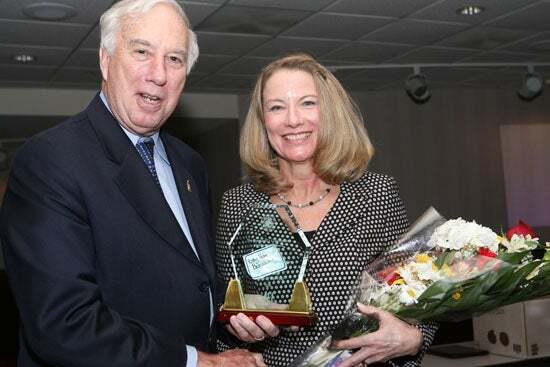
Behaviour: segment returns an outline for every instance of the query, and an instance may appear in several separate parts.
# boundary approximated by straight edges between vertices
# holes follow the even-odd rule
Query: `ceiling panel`
[[[100,42],[100,30],[99,25],[97,25],[87,34],[83,41],[80,45],[81,48],[88,48],[86,49],[95,48],[99,48]]]
[[[531,6],[527,7],[517,12],[500,18],[488,23],[494,26],[521,29],[530,29],[542,31],[550,31],[550,25],[549,19],[550,13],[550,2],[541,2]]]
[[[192,86],[196,84],[202,79],[208,75],[208,73],[202,72],[198,72],[193,69],[193,71],[187,77],[185,87],[185,91],[188,91]]]
[[[347,88],[365,90],[375,90],[380,88],[389,84],[396,84],[403,85],[407,77],[411,74],[412,70],[402,68],[397,69],[372,69],[364,70],[350,78],[345,79],[343,82]],[[336,75],[339,75],[340,71],[336,71]]]
[[[534,31],[506,29],[484,26],[478,26],[459,33],[449,37],[437,43],[442,46],[488,50],[494,49],[502,46],[534,35]]]
[[[220,7],[220,4],[212,4],[192,2],[183,1],[182,4],[188,18],[191,23],[192,27],[196,27],[206,18],[214,12]]]
[[[292,37],[278,37],[267,42],[250,52],[248,56],[271,57],[282,55],[291,52],[306,52],[316,57],[320,57],[334,50],[342,45],[342,41]]]
[[[97,49],[79,49],[73,53],[67,61],[65,65],[71,67],[77,67],[95,69],[99,68],[99,57]]]
[[[251,91],[255,82],[256,78],[252,76],[236,75],[230,75],[220,74],[213,76],[209,76],[201,80],[193,86],[196,87],[205,88],[213,90],[217,89],[240,90]]]
[[[411,44],[412,45],[427,45],[431,44],[465,29],[467,25],[448,23],[404,19],[399,21],[391,23],[384,27],[369,34],[361,39],[365,40],[383,42]]]
[[[244,57],[220,69],[220,73],[224,74],[243,75],[247,75],[256,76],[261,70],[265,66],[273,60],[270,58],[262,58]]]
[[[335,60],[351,61],[369,63],[378,63],[405,53],[411,50],[413,46],[403,45],[394,45],[382,43],[366,42],[353,42],[335,51],[328,54],[323,57],[324,60]]]
[[[326,11],[339,13],[354,14],[373,15],[378,16],[401,17],[414,12],[424,7],[438,1],[436,0],[416,0],[412,1],[396,0],[343,0],[337,1],[334,5],[327,7]]]
[[[280,9],[270,9],[255,7],[225,6],[210,16],[197,27],[197,30],[204,31],[218,32],[243,33],[274,35],[279,33],[288,27],[296,23],[311,14],[309,12],[296,10]]]
[[[478,50],[456,49],[451,48],[435,47],[430,47],[416,49],[405,55],[391,60],[391,63],[450,63],[457,62],[467,57],[471,57],[480,53]]]
[[[296,26],[285,32],[281,35],[288,36],[292,36],[322,38],[335,39],[354,40],[394,20],[390,18],[382,18],[362,16],[357,16],[327,13],[319,13],[302,22]]]
[[[466,0],[178,0],[186,9],[191,22],[196,29],[201,55],[187,82],[187,90],[200,92],[249,93],[257,72],[275,57],[294,51],[308,52],[327,65],[377,65],[381,68],[339,70],[335,75],[356,90],[402,88],[403,81],[414,65],[444,64],[431,75],[434,85],[453,88],[476,78],[470,74],[465,82],[450,63],[491,63],[506,64],[531,62],[542,74],[550,74],[541,64],[550,62],[550,0],[475,0],[486,9],[482,14],[471,17],[459,16],[456,11]],[[97,50],[99,46],[98,17],[114,0],[50,0],[76,8],[76,15],[61,21],[40,21],[29,19],[22,10],[26,6],[49,2],[44,0],[0,0],[0,58],[2,86],[98,88],[100,78],[97,62]],[[29,65],[14,64],[13,55],[22,51],[34,55],[36,62]],[[487,77],[474,84],[499,87],[504,83],[496,78]],[[521,65],[514,74],[521,75],[526,67]],[[494,66],[493,73],[503,68]]]
[[[269,40],[271,37],[258,35],[245,35],[221,33],[197,32],[200,53],[226,55],[234,55],[236,56],[244,54],[253,48]]]
[[[465,23],[474,24],[482,23],[509,12],[522,8],[538,1],[539,0],[477,0],[473,3],[462,0],[446,0],[439,1],[428,7],[412,15],[412,18]],[[472,16],[466,16],[458,14],[457,10],[466,5],[471,5],[471,4],[483,7],[485,10],[480,14]]]
[[[186,3],[191,2],[196,3],[215,4],[222,4],[226,2],[228,0],[196,0],[188,1],[176,0],[181,3]]]
[[[350,62],[342,61],[337,61],[325,60],[321,59],[320,62],[329,70],[334,73],[334,74],[340,81],[353,78],[357,75],[362,73],[365,69],[360,67],[360,66],[367,63]],[[351,66],[354,68],[342,68]]]
[[[52,16],[56,16],[66,9],[71,16],[60,21],[66,23],[74,23],[90,25],[96,23],[100,15],[109,7],[112,2],[111,0],[98,0],[94,1],[84,0],[59,0],[51,1],[21,0],[4,0],[0,2],[0,17],[6,19],[31,20],[29,11],[35,9],[44,9],[43,12]]]
[[[550,54],[550,32],[543,32],[535,35],[535,36],[513,43],[502,48],[503,50],[510,51],[531,53],[546,54]]]
[[[238,5],[261,7],[272,8],[289,9],[302,10],[315,11],[319,10],[323,8],[335,0],[230,0],[229,4]]]
[[[62,24],[47,22],[12,20],[8,20],[0,19],[0,43],[9,44],[19,44],[40,46],[75,47],[83,38],[89,30],[89,26],[72,24]]]
[[[215,72],[223,66],[227,64],[235,58],[234,56],[216,55],[210,55],[201,53],[198,60],[193,69],[193,75],[195,72],[202,73],[208,73]]]

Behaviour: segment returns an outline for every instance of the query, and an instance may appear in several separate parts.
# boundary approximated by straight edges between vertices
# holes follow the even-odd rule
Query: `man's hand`
[[[233,349],[222,353],[216,354],[209,354],[198,351],[198,362],[197,367],[267,367],[263,360],[262,354],[252,353],[244,349]]]
[[[386,361],[393,358],[406,355],[414,355],[418,353],[422,344],[423,338],[421,331],[415,327],[399,319],[390,313],[368,305],[358,304],[359,311],[367,315],[375,317],[379,319],[379,329],[375,332],[353,338],[347,340],[335,341],[332,346],[338,349],[358,349],[353,355],[342,362],[338,367],[364,366],[375,362]]]
[[[243,313],[240,313],[235,316],[231,316],[230,322],[227,326],[228,331],[236,337],[245,342],[255,342],[263,340],[267,337],[274,337],[278,335],[280,331],[278,327],[271,322],[267,317],[261,315],[256,318],[255,322],[253,321]]]

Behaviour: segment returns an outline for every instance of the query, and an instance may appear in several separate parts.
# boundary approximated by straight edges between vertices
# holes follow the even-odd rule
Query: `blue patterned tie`
[[[160,184],[155,167],[154,160],[154,143],[153,139],[144,139],[136,144],[136,148],[141,157],[145,163],[156,184],[160,187]]]

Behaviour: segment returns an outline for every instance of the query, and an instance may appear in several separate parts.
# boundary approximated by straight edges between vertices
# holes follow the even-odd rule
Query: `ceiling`
[[[550,78],[550,0],[242,0],[179,1],[184,7],[198,36],[201,55],[188,80],[187,91],[226,93],[248,93],[258,72],[273,58],[290,51],[301,50],[311,53],[326,65],[366,65],[377,68],[338,70],[335,75],[351,90],[371,90],[402,88],[404,79],[412,73],[412,67],[395,67],[412,64],[441,64],[437,67],[422,67],[422,71],[434,87],[457,87],[510,88],[519,86],[526,71],[524,66],[493,66],[459,67],[465,63],[547,63],[534,69]],[[99,41],[98,18],[112,4],[113,0],[0,0],[0,87],[98,88],[100,78],[97,55]],[[41,21],[27,15],[45,2],[74,11],[71,17],[61,20]],[[473,4],[483,7],[486,11],[474,16],[458,15],[456,9]],[[24,65],[16,63],[14,55],[31,54],[36,61]],[[54,17],[56,8],[46,15]]]

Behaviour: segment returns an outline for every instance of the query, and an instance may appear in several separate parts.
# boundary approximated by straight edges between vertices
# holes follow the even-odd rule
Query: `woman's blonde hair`
[[[354,181],[361,177],[374,153],[374,149],[367,133],[360,111],[351,98],[333,74],[309,55],[304,53],[294,53],[273,61],[263,69],[258,78],[251,97],[251,103],[240,135],[240,156],[245,165],[247,173],[256,190],[269,194],[273,194],[287,189],[292,186],[284,180],[279,170],[277,155],[270,146],[264,123],[263,93],[266,83],[273,74],[282,69],[305,71],[313,77],[319,101],[321,119],[318,130],[317,145],[313,161],[315,173],[324,181],[330,184],[339,184],[345,181]]]

